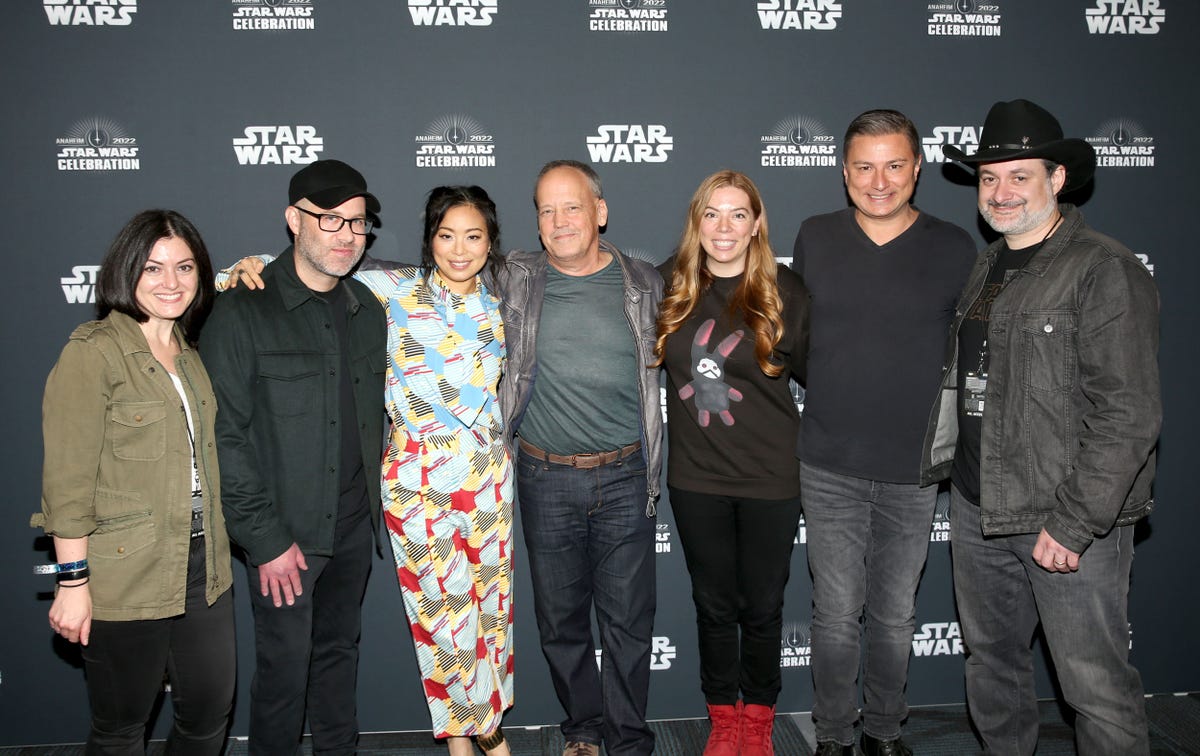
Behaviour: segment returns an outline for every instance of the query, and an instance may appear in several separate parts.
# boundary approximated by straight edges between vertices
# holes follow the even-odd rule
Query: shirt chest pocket
[[[323,407],[321,399],[321,359],[319,355],[297,354],[269,354],[259,356],[259,386],[263,401],[263,409],[270,414],[281,417],[292,417],[305,415]]]
[[[162,400],[150,402],[114,402],[111,409],[112,448],[114,456],[120,459],[135,461],[154,461],[161,458],[165,451],[166,404]]]
[[[1077,359],[1077,320],[1075,312],[1061,311],[1045,311],[1022,314],[1018,321],[1021,354],[1023,362],[1022,369],[1023,384],[1033,390],[1052,392],[1063,392],[1072,390],[1076,381]]]

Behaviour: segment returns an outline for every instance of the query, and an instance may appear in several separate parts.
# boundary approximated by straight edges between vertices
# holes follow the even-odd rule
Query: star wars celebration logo
[[[930,543],[950,541],[950,522],[949,518],[950,496],[948,491],[940,491],[935,504],[934,515],[931,525],[930,538]]]
[[[498,0],[408,0],[408,9],[414,26],[491,26],[498,11]]]
[[[427,127],[425,133],[416,136],[416,166],[420,168],[462,168],[495,167],[496,163],[494,136],[488,132],[473,118],[463,115],[447,115],[436,120]]]
[[[245,31],[277,31],[310,30],[315,29],[314,0],[232,0],[232,26],[234,30]]]
[[[66,302],[72,304],[95,304],[95,284],[100,265],[76,265],[71,268],[71,275],[61,277],[60,282]]]
[[[760,137],[760,163],[762,167],[792,167],[797,168],[820,167],[834,167],[838,166],[837,145],[835,139],[819,121],[803,116],[782,119],[768,133]]]
[[[756,8],[761,28],[765,30],[835,30],[842,15],[842,3],[838,0],[757,0]]]
[[[655,543],[655,552],[658,554],[670,553],[672,549],[670,524],[658,520],[656,524]]]
[[[49,23],[54,26],[127,26],[131,24],[138,9],[136,0],[43,0],[43,6]]]
[[[592,163],[666,163],[673,148],[673,138],[668,134],[666,126],[661,124],[600,124],[595,135],[586,137],[586,144]]]
[[[137,139],[129,135],[121,125],[107,119],[96,118],[80,121],[73,125],[67,135],[56,139],[57,155],[57,170],[62,171],[125,171],[140,170],[140,159]]]
[[[603,32],[668,32],[668,16],[667,0],[588,0],[588,27],[590,31]]]
[[[670,669],[673,661],[677,655],[676,647],[668,636],[653,636],[651,649],[650,666],[651,671],[661,671]],[[598,669],[602,667],[602,649],[595,649],[595,658]]]
[[[943,151],[945,146],[955,146],[968,155],[976,153],[978,147],[981,128],[974,126],[936,126],[932,131],[932,136],[922,138],[922,146],[924,161],[928,163],[946,163],[946,158]]]
[[[1084,138],[1096,151],[1097,168],[1136,168],[1153,167],[1155,163],[1155,140],[1139,123],[1128,119],[1120,118],[1107,121],[1100,125],[1095,136]]]
[[[1094,0],[1092,6],[1085,9],[1085,20],[1090,34],[1157,35],[1165,18],[1165,11],[1160,0]]]
[[[981,3],[974,0],[956,0],[952,2],[936,2],[928,4],[927,9],[928,15],[927,36],[984,37],[1001,37],[1001,21],[1000,6],[994,2]]]
[[[963,655],[963,645],[961,629],[959,622],[946,622],[923,623],[913,637],[912,645],[914,656],[921,657]]]
[[[789,623],[784,626],[781,647],[780,668],[805,667],[810,666],[811,652],[811,624],[802,622]]]
[[[315,127],[310,125],[264,125],[244,127],[243,136],[232,138],[233,149],[239,165],[305,165],[318,160],[324,148],[324,138],[318,135]]]

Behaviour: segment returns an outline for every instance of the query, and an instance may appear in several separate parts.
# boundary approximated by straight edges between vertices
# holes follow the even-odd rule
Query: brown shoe
[[[562,756],[600,756],[600,750],[599,745],[581,741],[574,741],[566,743]]]

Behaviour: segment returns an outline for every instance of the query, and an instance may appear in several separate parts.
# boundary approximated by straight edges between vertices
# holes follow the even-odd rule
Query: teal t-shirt
[[[568,276],[548,266],[544,300],[537,333],[537,371],[531,399],[519,428],[519,436],[550,453],[563,455],[614,450],[640,439],[640,417],[635,340],[624,311],[624,282],[620,266],[614,258],[605,268],[586,276]]]

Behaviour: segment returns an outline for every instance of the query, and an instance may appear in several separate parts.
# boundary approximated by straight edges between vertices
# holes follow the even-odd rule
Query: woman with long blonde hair
[[[704,756],[773,755],[771,736],[775,704],[781,685],[779,666],[783,595],[789,573],[792,547],[800,515],[798,464],[793,452],[800,419],[787,379],[803,380],[808,338],[808,292],[799,276],[776,262],[769,242],[766,212],[758,189],[746,175],[725,169],[706,178],[694,193],[677,253],[661,267],[667,287],[658,322],[655,352],[667,375],[668,459],[669,498],[691,578],[697,617],[702,687],[712,725]]]

